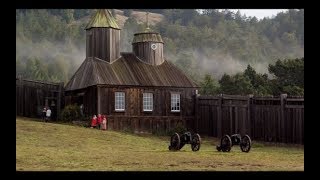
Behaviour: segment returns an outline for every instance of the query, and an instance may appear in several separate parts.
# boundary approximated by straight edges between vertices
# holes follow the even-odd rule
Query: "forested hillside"
[[[246,17],[239,12],[235,13],[227,10],[220,11],[216,10],[205,10],[199,11],[187,9],[164,9],[133,10],[123,9],[121,10],[111,10],[121,28],[121,51],[131,51],[131,43],[134,33],[141,31],[145,28],[144,20],[145,16],[142,10],[151,12],[149,18],[152,30],[159,32],[164,40],[165,46],[164,52],[167,59],[173,62],[200,84],[205,80],[205,73],[207,78],[211,75],[215,80],[225,78],[225,74],[232,76],[244,71],[249,64],[258,73],[266,73],[270,75],[264,78],[276,78],[275,74],[268,68],[269,64],[274,64],[278,60],[302,58],[304,54],[304,10],[290,10],[284,13],[280,13],[272,19],[265,18],[259,21],[254,17]],[[85,58],[85,26],[88,22],[94,10],[76,9],[61,10],[57,9],[43,10],[16,10],[16,68],[17,74],[30,79],[67,82],[81,64]],[[270,91],[261,94],[275,94]]]

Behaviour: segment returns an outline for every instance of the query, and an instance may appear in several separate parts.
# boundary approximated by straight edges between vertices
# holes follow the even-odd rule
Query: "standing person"
[[[102,128],[102,130],[106,130],[107,127],[106,126],[107,121],[106,116],[107,115],[103,115]]]
[[[45,121],[46,117],[46,112],[47,110],[45,106],[42,111],[42,120]]]
[[[81,104],[80,107],[80,113],[82,118],[84,116],[83,111],[83,107],[84,109],[83,104]]]
[[[49,121],[51,117],[51,113],[52,113],[50,108],[49,106],[46,112],[46,118],[45,122]]]
[[[97,121],[97,125],[98,129],[101,129],[102,118],[101,114],[98,114]]]
[[[97,117],[98,116],[94,115],[91,122],[91,128],[95,128],[97,125]]]

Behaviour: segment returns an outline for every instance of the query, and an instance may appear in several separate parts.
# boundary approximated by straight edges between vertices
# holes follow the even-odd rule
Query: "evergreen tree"
[[[210,74],[206,74],[204,77],[204,78],[200,85],[201,86],[200,93],[202,95],[216,95],[219,91],[219,86],[218,82],[215,79],[214,80]]]

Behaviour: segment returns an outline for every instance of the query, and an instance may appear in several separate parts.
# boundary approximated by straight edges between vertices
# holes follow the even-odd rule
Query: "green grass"
[[[242,153],[239,146],[234,146],[229,153],[217,152],[214,146],[218,144],[218,138],[213,138],[203,137],[200,151],[196,152],[191,151],[190,145],[186,145],[182,150],[175,152],[168,151],[169,137],[160,137],[149,135],[138,135],[121,132],[111,131],[101,131],[93,129],[63,124],[45,123],[37,121],[34,119],[16,117],[16,170],[21,171],[86,171],[191,171],[294,171],[304,171],[304,146],[289,146],[283,145],[277,146],[259,143],[253,141],[253,147],[249,153]]]

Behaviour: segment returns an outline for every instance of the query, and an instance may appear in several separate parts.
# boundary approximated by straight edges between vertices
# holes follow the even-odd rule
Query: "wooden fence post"
[[[101,101],[100,94],[100,88],[101,87],[97,86],[97,98],[96,96],[97,100],[97,110],[96,114],[100,114],[101,113],[101,109],[99,108],[101,108],[101,104],[100,99]],[[125,102],[127,105],[127,94],[125,97]]]
[[[62,81],[59,85],[59,90],[57,100],[57,120],[61,119],[60,118],[61,110],[61,103],[63,88],[64,84]]]
[[[24,96],[23,95],[23,90],[22,77],[20,74],[18,77],[19,86],[18,84],[19,90],[19,91],[15,93],[18,93],[18,97],[16,97],[16,104],[17,102],[16,107],[17,107],[16,110],[16,115],[21,115],[19,116],[23,115],[23,100]],[[18,103],[18,107],[17,105]]]
[[[222,137],[222,94],[221,94],[217,97],[219,97],[218,101],[217,112],[218,117],[217,122],[217,134],[219,138]]]
[[[195,96],[195,119],[193,125],[196,132],[200,131],[199,130],[198,126],[199,120],[199,97],[200,95],[196,93]]]
[[[24,97],[25,99],[24,92],[24,86],[23,81],[21,76],[19,76],[19,83],[20,89],[19,87],[20,93],[19,91],[20,105],[20,110],[19,114],[20,116],[24,116],[25,114],[25,109],[24,111],[25,107],[24,103],[25,101]]]
[[[285,125],[285,106],[287,94],[282,94],[280,95],[281,109],[281,142],[285,142],[287,141],[286,134],[287,131]]]
[[[252,122],[251,115],[251,101],[253,97],[253,96],[251,93],[249,96],[248,94],[247,107],[247,119],[246,130],[248,130],[248,132],[247,132],[250,137],[254,137],[252,135],[252,128],[251,130],[252,126],[252,124],[251,120]]]

